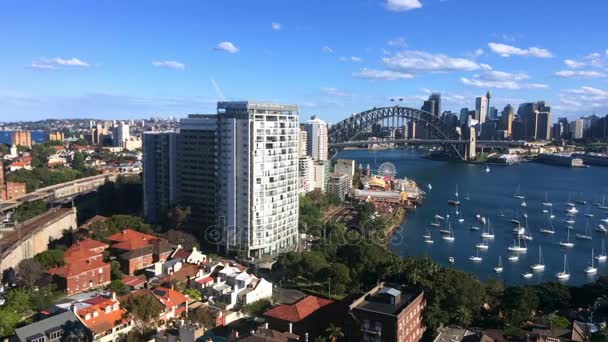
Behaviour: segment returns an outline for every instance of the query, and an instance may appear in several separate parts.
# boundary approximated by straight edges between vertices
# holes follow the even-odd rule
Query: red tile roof
[[[157,237],[130,229],[126,229],[118,233],[117,233],[108,237],[108,241],[109,240],[115,243],[112,246],[113,248],[125,250],[132,250],[137,249],[148,246],[158,239]]]
[[[206,276],[208,277],[205,277],[196,281],[197,283],[201,284],[205,284],[211,282],[215,281],[214,280],[214,278],[210,276]]]
[[[266,316],[282,320],[293,322],[298,322],[326,305],[333,303],[333,300],[318,297],[310,295],[293,304],[289,305],[280,305],[271,309],[264,313],[264,316]]]
[[[151,291],[167,308],[169,308],[177,306],[187,302],[187,297],[181,293],[171,289],[162,287],[158,287]]]
[[[95,257],[101,257],[101,254],[95,249],[104,249],[108,247],[108,245],[104,243],[94,240],[90,239],[86,239],[81,241],[78,241],[65,251],[64,256],[66,262],[70,262],[80,260],[84,260]]]
[[[118,301],[114,300],[114,299],[101,296],[98,296],[83,302],[91,305],[91,306],[78,310],[77,313],[83,322],[95,335],[110,330],[115,326],[117,322],[124,322],[123,317],[126,311],[120,308]],[[86,319],[87,314],[90,314],[89,319]],[[97,316],[95,317],[95,312],[97,312]]]
[[[133,287],[143,284],[147,281],[146,280],[140,277],[134,276],[124,276],[122,279],[122,281],[125,285]]]
[[[99,259],[92,259],[90,260],[76,260],[68,262],[66,265],[54,268],[48,269],[47,273],[61,277],[66,278],[74,276],[90,271],[98,269],[104,267],[109,267],[109,264],[106,263]]]

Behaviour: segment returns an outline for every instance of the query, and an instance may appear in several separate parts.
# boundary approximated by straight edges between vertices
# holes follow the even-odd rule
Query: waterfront
[[[399,177],[411,177],[427,190],[427,196],[423,206],[407,214],[407,218],[390,243],[389,248],[399,255],[428,256],[440,264],[464,270],[475,274],[482,279],[496,278],[511,284],[534,283],[555,280],[555,274],[563,270],[563,252],[567,251],[570,274],[569,285],[578,285],[595,280],[598,276],[608,274],[608,262],[596,264],[598,271],[595,276],[587,276],[583,271],[591,262],[591,248],[600,253],[602,240],[608,236],[594,230],[603,218],[608,217],[608,212],[589,205],[590,213],[595,214],[589,225],[593,241],[576,239],[574,234],[585,232],[586,221],[584,205],[576,204],[579,210],[571,235],[571,241],[575,243],[574,248],[562,249],[558,243],[566,239],[567,229],[565,210],[565,202],[586,199],[590,204],[601,201],[602,194],[608,196],[608,168],[596,167],[577,169],[533,163],[527,163],[506,167],[492,166],[489,173],[484,172],[486,166],[423,159],[419,150],[344,150],[336,157],[356,160],[357,164],[362,163],[364,167],[369,163],[372,169],[384,161],[391,161],[397,168]],[[438,228],[432,228],[429,224],[436,214],[455,216],[455,208],[447,205],[448,200],[453,199],[457,183],[462,204],[460,211],[465,222],[459,223],[451,219],[455,240],[452,244],[442,240]],[[509,220],[516,215],[524,223],[523,212],[528,214],[528,224],[533,240],[527,241],[528,253],[522,254],[517,262],[507,261],[509,254],[507,247],[514,243],[513,225]],[[489,249],[478,254],[483,258],[482,262],[474,263],[469,260],[470,256],[476,255],[475,245],[481,242],[480,232],[468,229],[473,225],[482,226],[476,219],[476,213],[489,218],[496,235],[494,240],[488,240]],[[539,230],[546,222],[546,216],[541,212],[546,192],[553,205],[555,235],[542,235]],[[531,264],[538,262],[538,245],[542,246],[546,267],[545,272],[535,273],[531,279],[522,279],[522,273],[528,272]],[[513,196],[518,184],[526,197],[527,207],[521,208],[521,201]],[[434,244],[425,244],[422,236],[430,228]],[[493,270],[502,255],[504,271],[497,275]],[[454,265],[448,262],[448,257],[455,257]],[[427,184],[432,184],[432,190],[426,189]]]

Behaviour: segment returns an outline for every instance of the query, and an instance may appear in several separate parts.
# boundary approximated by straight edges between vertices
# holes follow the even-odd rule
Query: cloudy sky
[[[389,104],[389,98],[402,98],[407,106],[418,107],[429,92],[442,92],[444,108],[456,111],[463,107],[474,107],[474,97],[491,90],[494,105],[501,108],[508,103],[516,105],[525,101],[546,100],[552,105],[554,117],[608,113],[608,31],[605,21],[608,5],[605,0],[568,1],[561,0],[256,0],[88,1],[44,1],[0,1],[0,121],[77,117],[126,118],[212,113],[218,100],[249,100],[299,103],[302,118],[315,114],[335,123],[351,113]]]

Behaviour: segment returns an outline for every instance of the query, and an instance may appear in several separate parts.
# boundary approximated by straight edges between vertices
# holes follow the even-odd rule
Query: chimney
[[[112,292],[112,298],[115,302],[117,300],[116,295],[116,293],[114,292]]]
[[[291,335],[293,332],[293,324],[291,321],[289,324],[289,330],[288,330]]]
[[[269,329],[269,324],[267,321],[265,324],[265,329]]]

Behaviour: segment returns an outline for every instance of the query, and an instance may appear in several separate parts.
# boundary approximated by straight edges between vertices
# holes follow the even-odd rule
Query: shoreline
[[[401,207],[391,216],[390,221],[392,222],[387,222],[383,230],[385,235],[384,245],[388,246],[393,236],[406,220],[407,208]],[[395,220],[399,220],[396,223]]]

